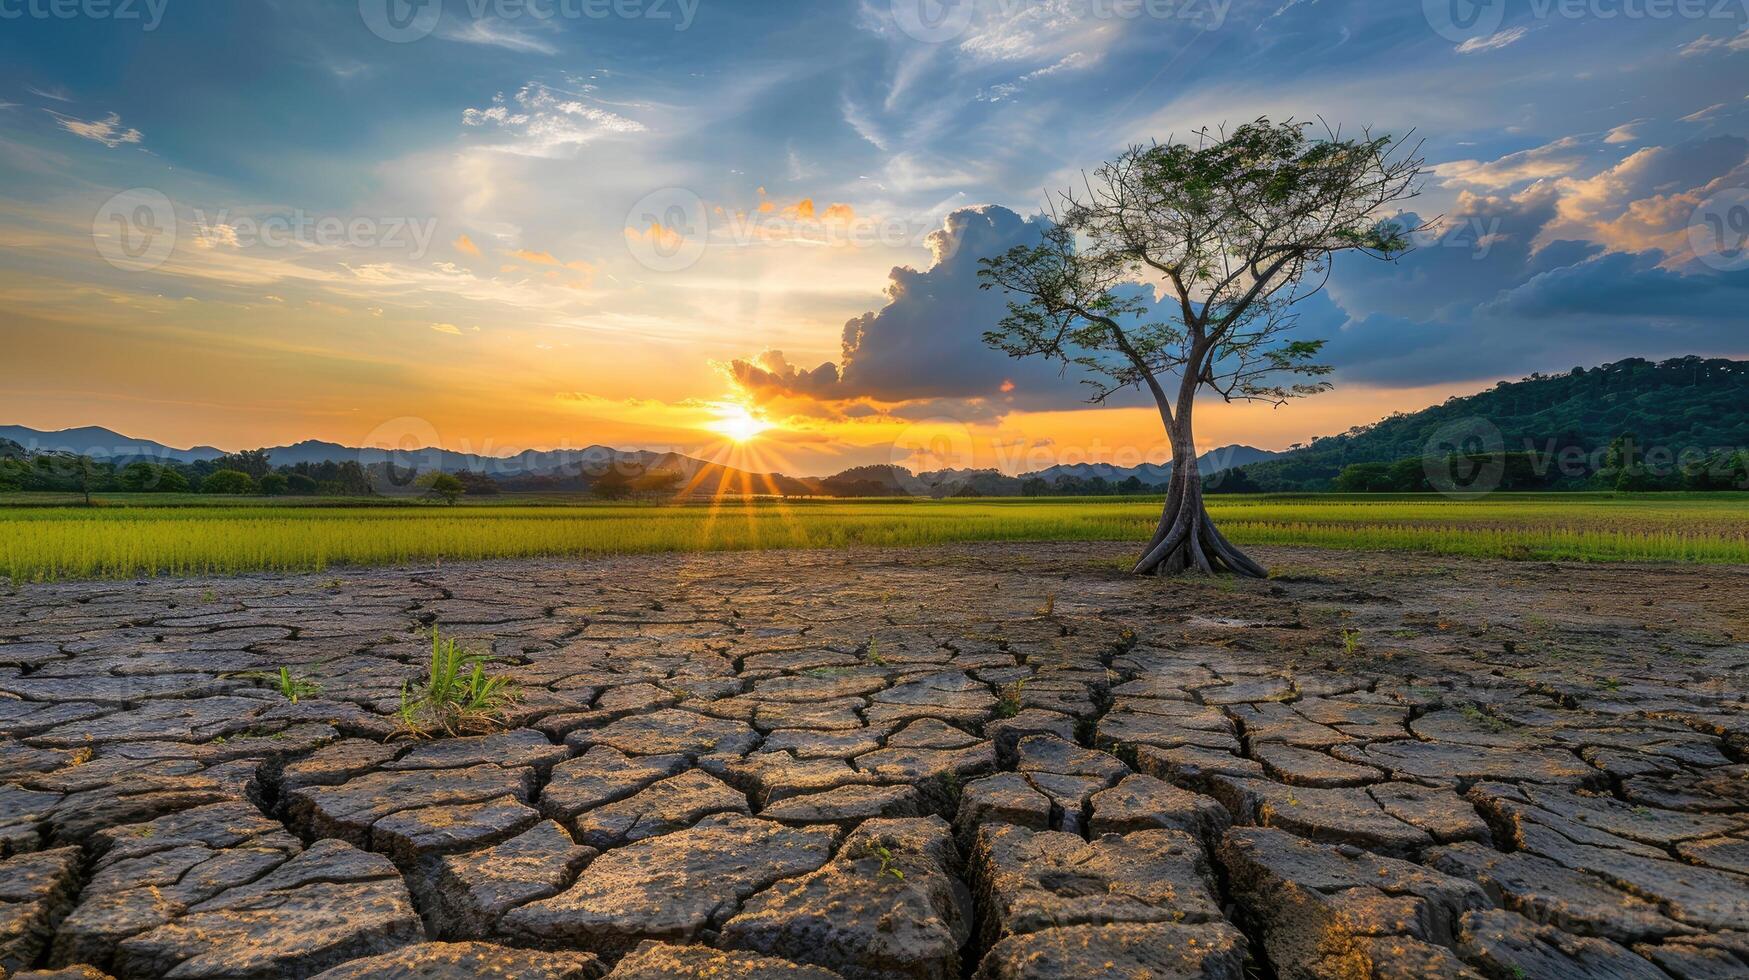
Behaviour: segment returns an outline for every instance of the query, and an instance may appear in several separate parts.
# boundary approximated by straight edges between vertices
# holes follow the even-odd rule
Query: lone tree
[[[982,260],[982,285],[1018,295],[986,342],[1016,357],[1040,355],[1086,370],[1096,404],[1127,388],[1144,388],[1153,396],[1173,447],[1173,467],[1163,517],[1133,571],[1143,574],[1222,570],[1261,578],[1267,571],[1224,539],[1205,510],[1193,426],[1196,396],[1203,388],[1226,400],[1274,403],[1329,390],[1329,366],[1316,362],[1324,341],[1292,338],[1296,304],[1321,290],[1336,253],[1354,251],[1389,260],[1408,250],[1410,229],[1384,213],[1388,206],[1417,196],[1423,164],[1417,147],[1386,137],[1344,138],[1338,130],[1308,135],[1309,124],[1261,119],[1232,130],[1198,132],[1194,141],[1132,147],[1098,169],[1080,190],[1063,191],[1054,223],[1038,243]],[[1146,322],[1146,287],[1159,288],[1170,311],[1165,322]]]

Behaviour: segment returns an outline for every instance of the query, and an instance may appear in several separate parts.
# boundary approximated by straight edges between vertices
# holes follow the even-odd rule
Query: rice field
[[[1131,498],[723,502],[716,506],[500,500],[483,505],[289,505],[275,500],[213,502],[210,497],[160,501],[146,497],[108,500],[98,507],[0,505],[0,575],[18,581],[228,574],[258,571],[316,571],[343,565],[399,565],[488,558],[760,549],[912,546],[971,541],[1136,541],[1146,538],[1159,514],[1160,500]],[[1749,495],[1499,494],[1470,502],[1426,496],[1211,496],[1210,511],[1228,536],[1241,545],[1287,545],[1545,560],[1656,560],[1749,564]]]

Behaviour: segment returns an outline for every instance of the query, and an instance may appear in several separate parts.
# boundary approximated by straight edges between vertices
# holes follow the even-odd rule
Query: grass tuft
[[[505,711],[516,699],[509,678],[490,676],[485,673],[483,656],[467,653],[455,638],[445,638],[433,626],[431,658],[425,682],[416,690],[409,681],[403,685],[399,718],[406,733],[416,737],[431,737],[435,732],[450,735],[475,734],[492,731],[502,726]]]

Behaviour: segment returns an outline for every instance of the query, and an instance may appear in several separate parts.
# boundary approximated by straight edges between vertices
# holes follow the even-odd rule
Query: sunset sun
[[[772,428],[770,423],[757,417],[745,405],[731,404],[720,405],[717,419],[707,425],[710,430],[718,433],[737,443],[746,443]]]

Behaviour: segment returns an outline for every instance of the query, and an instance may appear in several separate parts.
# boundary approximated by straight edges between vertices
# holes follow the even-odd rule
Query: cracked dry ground
[[[520,562],[208,581],[39,585],[0,598],[0,964],[22,976],[215,977],[1011,978],[1028,977],[1733,977],[1749,975],[1749,725],[1744,714],[1749,568],[1528,565],[1284,550],[1263,553],[1286,574],[1272,582],[1138,581],[1115,571],[1116,545],[984,545],[909,552],[783,553]],[[423,668],[431,624],[499,658],[522,692],[506,732],[422,743],[395,738],[399,689]],[[257,675],[287,664],[322,691],[292,705]]]

